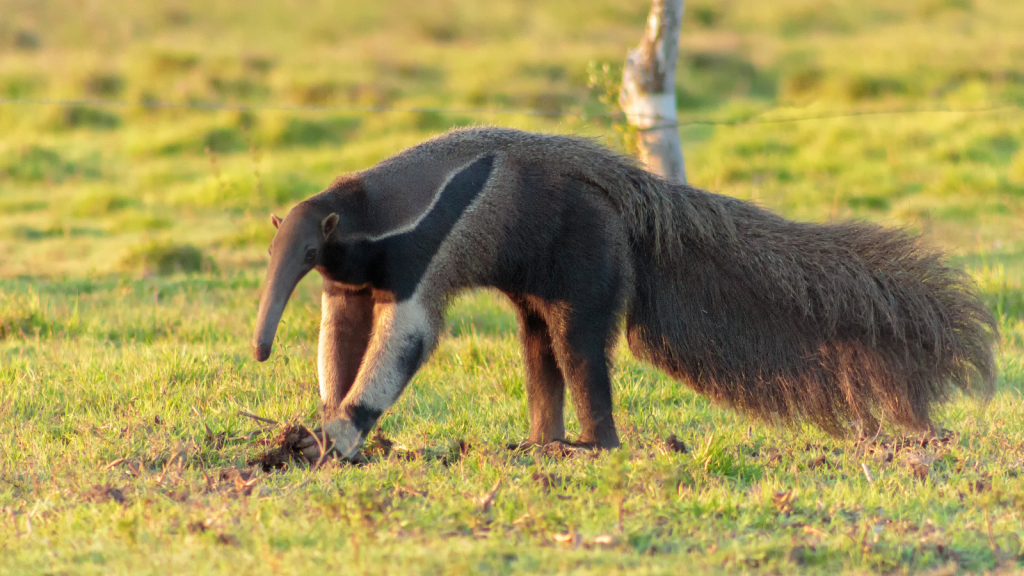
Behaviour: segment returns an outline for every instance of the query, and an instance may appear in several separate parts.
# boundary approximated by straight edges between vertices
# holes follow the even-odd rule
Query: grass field
[[[623,143],[592,80],[609,63],[610,74],[640,37],[649,5],[645,0],[379,2],[175,0],[152,1],[0,0],[0,99],[244,104],[278,109],[235,110],[0,103],[0,574],[213,573],[561,573],[590,574],[1017,571],[1024,561],[1024,53],[1024,4],[1010,0],[753,0],[687,0],[677,89],[681,118],[744,122],[682,125],[689,177],[697,186],[757,202],[792,218],[815,221],[860,218],[917,231],[970,271],[1000,322],[999,380],[990,404],[959,396],[941,409],[938,420],[950,433],[929,444],[890,428],[872,443],[832,438],[813,428],[768,426],[711,404],[618,348],[614,376],[618,421],[625,448],[608,454],[510,453],[504,444],[526,437],[528,423],[514,317],[498,295],[478,291],[455,302],[440,348],[378,428],[395,446],[374,439],[366,466],[337,464],[266,473],[247,466],[275,433],[239,410],[284,422],[317,423],[316,334],[319,317],[319,278],[304,279],[288,307],[269,363],[254,362],[248,347],[271,233],[270,219],[346,171],[360,169],[454,125],[492,124],[593,136],[616,148]],[[466,112],[295,111],[284,106],[447,108]],[[765,122],[851,111],[896,110],[957,110]],[[541,109],[545,114],[467,112],[481,109]],[[687,445],[684,453],[665,444],[672,434]]]

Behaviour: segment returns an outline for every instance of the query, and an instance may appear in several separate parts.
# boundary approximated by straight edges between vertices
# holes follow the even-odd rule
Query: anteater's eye
[[[316,249],[309,249],[311,250],[307,251],[305,259],[307,264],[308,263],[312,263],[315,261],[317,252]]]

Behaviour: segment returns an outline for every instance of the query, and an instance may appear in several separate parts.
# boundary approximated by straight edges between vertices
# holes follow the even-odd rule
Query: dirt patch
[[[276,435],[268,443],[271,448],[263,454],[249,461],[246,465],[257,466],[265,472],[269,472],[273,470],[283,470],[295,464],[307,466],[315,463],[306,458],[298,448],[299,443],[304,439],[311,436],[311,432],[304,426],[299,425],[285,424],[280,429]]]
[[[362,465],[384,459],[440,461],[445,467],[455,465],[470,452],[472,446],[462,439],[456,439],[443,446],[412,449],[399,445],[384,436],[378,431],[366,441],[359,452],[348,463],[358,465]],[[261,444],[268,447],[264,453],[248,461],[246,466],[253,466],[265,472],[277,470],[285,470],[293,466],[316,466],[319,462],[308,458],[297,448],[303,440],[317,433],[302,425],[283,424],[270,440],[264,440]],[[337,457],[332,453],[323,461],[338,461]]]

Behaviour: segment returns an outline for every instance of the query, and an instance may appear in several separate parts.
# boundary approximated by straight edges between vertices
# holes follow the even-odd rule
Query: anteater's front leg
[[[353,385],[338,407],[326,413],[327,420],[323,430],[337,453],[346,459],[355,456],[367,435],[379,418],[397,399],[409,381],[436,345],[440,316],[429,312],[421,302],[412,299],[401,302],[377,302],[374,307],[374,326],[366,352]],[[314,458],[319,457],[319,449],[313,438],[308,438],[300,446],[307,457]]]
[[[355,381],[359,368],[368,346],[373,327],[373,304],[372,291],[368,288],[361,290],[352,290],[325,277],[322,298],[322,315],[318,351],[318,370],[321,400],[327,413],[336,412]]]

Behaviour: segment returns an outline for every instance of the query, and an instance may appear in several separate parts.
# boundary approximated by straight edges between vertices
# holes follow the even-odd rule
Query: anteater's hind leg
[[[569,387],[576,414],[582,429],[578,443],[603,448],[615,448],[620,446],[612,413],[612,395],[607,354],[608,344],[615,330],[615,303],[611,302],[604,306],[589,307],[569,305],[552,305],[547,320],[550,328],[555,356]]]
[[[556,360],[547,323],[542,316],[528,306],[524,299],[512,297],[512,301],[517,308],[526,374],[526,388],[529,405],[531,427],[527,443],[543,445],[553,441],[565,439],[564,410],[565,381]]]

